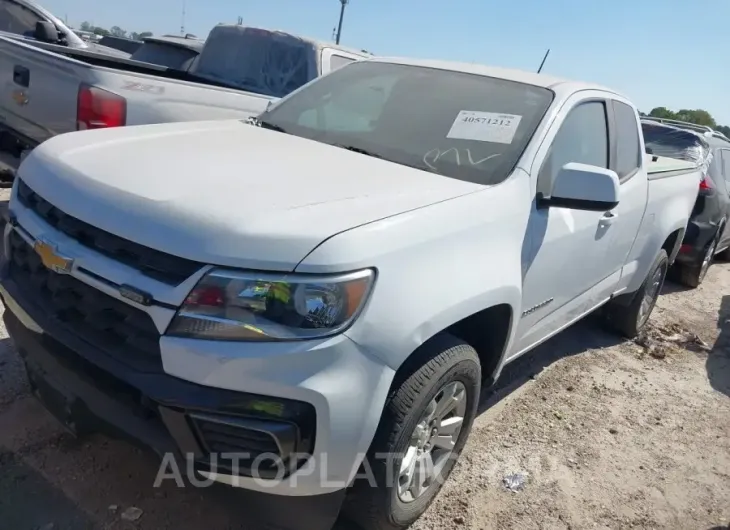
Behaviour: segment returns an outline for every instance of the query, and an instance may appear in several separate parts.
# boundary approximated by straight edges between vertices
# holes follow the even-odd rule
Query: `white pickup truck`
[[[296,510],[277,510],[275,516],[292,515],[307,530],[316,528],[300,498],[336,516],[344,500],[345,513],[367,529],[405,528],[429,506],[467,440],[482,389],[496,381],[505,365],[599,307],[619,334],[634,336],[646,325],[682,237],[699,188],[700,172],[689,163],[646,156],[637,111],[626,98],[606,88],[523,72],[439,62],[376,59],[353,63],[278,101],[252,125],[236,120],[99,130],[61,135],[37,147],[21,165],[10,201],[0,293],[7,309],[3,316],[40,398],[70,429],[122,433],[163,453],[186,454],[201,476],[299,504]]]
[[[48,44],[32,43],[0,37],[0,128],[19,142],[13,149],[20,153],[58,134],[84,129],[171,122],[249,117],[260,113],[271,102],[314,79],[350,62],[371,56],[366,52],[356,51],[276,31],[237,25],[219,25],[212,30],[200,53],[186,72],[132,59],[120,58]]]

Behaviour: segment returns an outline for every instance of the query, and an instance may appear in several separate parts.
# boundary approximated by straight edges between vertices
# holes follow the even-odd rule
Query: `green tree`
[[[710,127],[730,137],[730,126],[719,125],[708,111],[701,109],[682,109],[677,112],[670,110],[665,107],[655,107],[648,115],[656,118],[673,119]]]
[[[110,34],[113,36],[118,37],[125,37],[127,33],[126,30],[123,29],[118,26],[112,26],[110,30]]]
[[[650,111],[649,116],[658,118],[669,119],[677,119],[676,114],[672,111],[664,107],[656,107]]]
[[[87,21],[85,21],[80,24],[80,28],[79,29],[83,31],[93,31],[94,28],[93,28],[92,24]]]
[[[142,40],[145,38],[153,36],[153,33],[148,31],[144,31],[146,32],[132,32],[128,35],[130,39],[137,40]]]
[[[93,30],[94,33],[101,36],[107,36],[110,34],[109,31],[104,28],[100,27],[94,27]]]
[[[693,110],[685,109],[681,109],[676,115],[679,120],[701,125],[708,126],[712,128],[716,128],[717,124],[713,117],[707,111],[700,109]]]

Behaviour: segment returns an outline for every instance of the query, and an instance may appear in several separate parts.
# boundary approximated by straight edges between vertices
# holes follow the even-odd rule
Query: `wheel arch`
[[[449,334],[463,341],[476,350],[482,369],[482,380],[488,385],[494,382],[500,371],[509,345],[512,340],[515,328],[515,321],[514,316],[516,312],[514,305],[507,302],[499,302],[462,316],[434,332],[419,345],[404,361],[397,369],[392,386],[399,384],[421,365],[420,355],[426,346],[443,334]]]
[[[670,233],[665,240],[661,247],[666,251],[669,258],[670,265],[673,263],[680,249],[687,228],[679,228]]]

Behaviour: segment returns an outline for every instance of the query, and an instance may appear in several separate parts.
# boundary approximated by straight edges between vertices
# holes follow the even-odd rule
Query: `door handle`
[[[613,223],[618,217],[619,216],[615,213],[610,211],[604,214],[601,218],[601,223],[606,225],[609,224]]]
[[[29,87],[30,79],[30,72],[28,68],[19,65],[15,65],[13,71],[13,82],[18,85],[24,87]]]

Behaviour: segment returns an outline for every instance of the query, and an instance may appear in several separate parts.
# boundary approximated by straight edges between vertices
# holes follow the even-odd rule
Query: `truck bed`
[[[149,63],[137,61],[122,57],[117,57],[87,50],[69,48],[65,46],[36,42],[24,42],[20,43],[26,47],[35,48],[59,55],[90,65],[126,72],[130,72],[203,85],[221,87],[240,92],[245,92],[234,86],[221,81],[207,79],[185,72]],[[0,37],[3,40],[10,40],[17,43],[17,40]]]
[[[224,81],[216,81],[157,65],[49,44],[27,43],[0,37],[0,127],[24,146],[30,148],[56,135],[77,130],[77,100],[80,87],[86,85],[97,87],[125,99],[126,117],[125,125],[138,125],[171,122],[243,118],[261,113],[274,98],[228,86]]]

